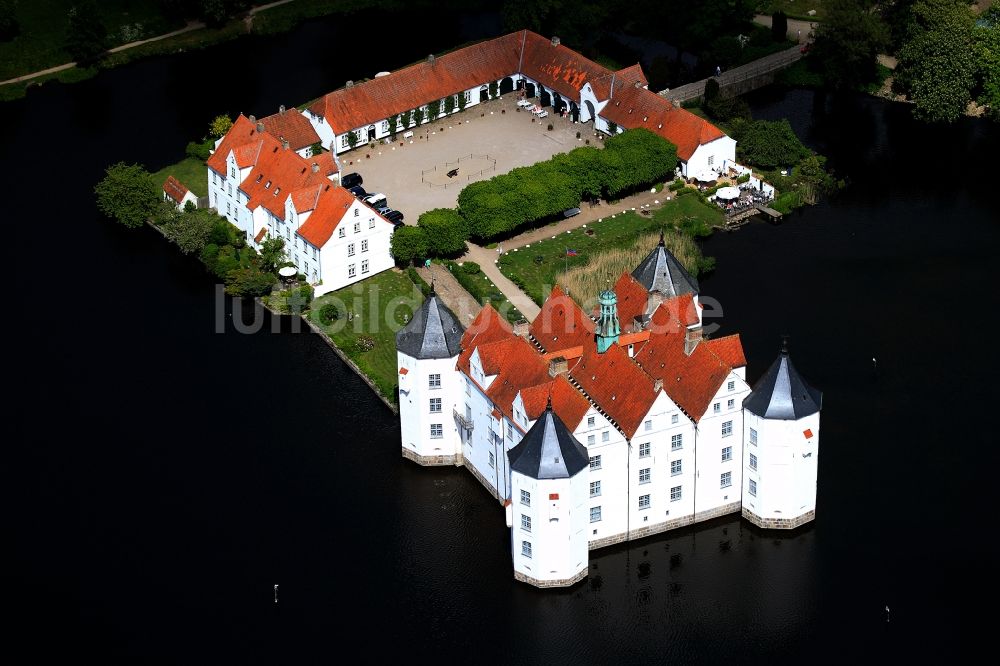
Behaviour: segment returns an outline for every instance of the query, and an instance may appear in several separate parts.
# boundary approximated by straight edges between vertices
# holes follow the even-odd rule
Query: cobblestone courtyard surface
[[[380,192],[386,195],[390,206],[404,213],[406,224],[415,224],[420,213],[435,208],[456,206],[458,193],[467,184],[545,160],[557,153],[566,152],[590,140],[591,145],[600,146],[601,142],[595,137],[591,124],[575,124],[550,112],[547,118],[537,119],[528,111],[517,111],[515,94],[509,94],[500,99],[474,106],[440,121],[423,125],[406,140],[398,133],[396,143],[379,145],[373,150],[364,145],[340,156],[343,173],[358,172],[365,178],[363,186],[369,193]],[[456,168],[458,173],[450,177],[446,173]],[[550,123],[555,127],[551,132],[546,129]]]

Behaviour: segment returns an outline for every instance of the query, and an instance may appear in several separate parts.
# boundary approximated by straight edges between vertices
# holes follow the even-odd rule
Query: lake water
[[[349,650],[371,661],[667,662],[922,661],[960,656],[990,616],[972,609],[985,597],[998,554],[988,511],[997,458],[992,407],[996,300],[997,196],[987,161],[999,149],[996,126],[970,119],[939,129],[912,122],[906,108],[867,98],[773,89],[750,99],[756,117],[787,117],[810,145],[827,154],[850,188],[778,226],[754,224],[704,243],[720,267],[702,286],[724,306],[723,333],[741,332],[754,380],[774,358],[781,333],[791,333],[794,362],[825,393],[817,521],[791,535],[763,533],[734,517],[593,553],[590,579],[566,591],[539,591],[513,581],[503,511],[464,469],[422,469],[400,458],[397,420],[315,335],[291,333],[288,319],[255,335],[215,334],[216,322],[232,310],[201,266],[146,229],[128,233],[99,217],[91,191],[106,164],[122,159],[156,168],[176,160],[217,112],[265,114],[382,70],[497,30],[491,18],[398,17],[407,34],[390,55],[332,19],[310,23],[285,36],[243,41],[195,54],[139,62],[75,86],[47,86],[19,102],[0,107],[0,131],[17,261],[7,309],[10,332],[8,387],[15,395],[11,502],[15,564],[6,570],[17,601],[8,607],[36,662],[70,655],[133,662],[330,662]]]

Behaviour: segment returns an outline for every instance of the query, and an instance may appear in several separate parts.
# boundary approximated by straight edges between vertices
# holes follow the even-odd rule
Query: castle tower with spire
[[[409,322],[396,335],[399,388],[399,401],[402,447],[403,456],[423,465],[462,464],[462,447],[456,407],[462,393],[462,377],[455,369],[464,330],[457,318],[438,298],[432,286],[431,292]]]
[[[540,587],[559,587],[572,585],[586,577],[588,570],[588,530],[590,519],[588,504],[589,459],[587,450],[567,428],[562,420],[552,411],[551,396],[545,410],[515,447],[508,452],[511,476],[511,494],[507,504],[507,518],[511,531],[512,554],[515,579]]]
[[[757,383],[743,402],[745,417],[744,442],[744,480],[742,496],[742,515],[751,522],[761,527],[777,529],[793,529],[814,519],[817,493],[819,429],[822,393],[806,383],[796,370],[789,356],[787,335],[785,335],[779,356]]]
[[[601,292],[599,296],[600,312],[595,334],[598,353],[605,353],[609,347],[617,342],[621,333],[621,329],[617,311],[617,296],[615,292],[609,289]]]

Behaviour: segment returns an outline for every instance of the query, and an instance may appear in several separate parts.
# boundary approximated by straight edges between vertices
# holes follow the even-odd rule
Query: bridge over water
[[[797,45],[786,50],[772,54],[724,72],[714,78],[718,81],[721,97],[731,97],[746,93],[772,83],[777,73],[795,63],[803,57],[801,46]],[[658,94],[676,105],[703,96],[708,78],[687,84],[662,91]]]

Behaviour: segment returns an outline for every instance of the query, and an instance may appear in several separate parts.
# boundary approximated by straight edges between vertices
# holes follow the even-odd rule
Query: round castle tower
[[[437,297],[432,285],[431,292],[406,326],[396,334],[402,455],[422,465],[462,464],[462,445],[454,410],[462,393],[461,376],[455,369],[464,330],[457,318]]]
[[[515,579],[540,587],[560,587],[572,585],[586,577],[588,572],[589,482],[589,460],[587,451],[552,410],[551,397],[545,411],[527,432],[519,444],[508,452],[511,474],[511,495],[506,505],[508,523],[511,528],[512,555]]]
[[[745,412],[744,443],[744,482],[742,492],[742,515],[751,522],[763,528],[793,529],[814,519],[816,504],[819,430],[822,393],[805,382],[790,361],[786,336],[779,357],[757,383],[743,404]]]

